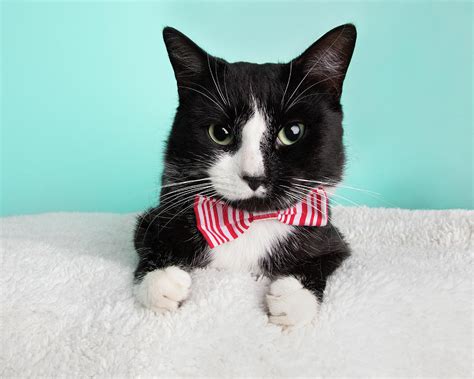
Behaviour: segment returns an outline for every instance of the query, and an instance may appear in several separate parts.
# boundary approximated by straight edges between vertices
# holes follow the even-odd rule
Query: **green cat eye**
[[[211,139],[216,143],[220,145],[228,145],[233,141],[233,137],[232,132],[228,127],[220,125],[211,124],[208,129],[208,133]]]
[[[278,140],[282,145],[286,145],[288,146],[293,144],[297,142],[303,135],[305,129],[304,124],[300,123],[291,123],[281,128],[278,134]]]

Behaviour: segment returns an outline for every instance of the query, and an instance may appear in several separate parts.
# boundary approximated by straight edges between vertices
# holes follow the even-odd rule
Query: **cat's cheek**
[[[269,321],[287,330],[295,329],[309,324],[318,317],[320,306],[319,300],[294,277],[288,276],[274,281],[270,286],[269,292],[266,297],[269,314]]]
[[[176,266],[170,266],[164,269],[155,270],[146,274],[140,283],[135,286],[134,291],[136,298],[143,306],[152,310],[158,313],[163,313],[176,310],[179,306],[189,295],[191,283],[191,276],[185,271]]]
[[[255,194],[248,186],[240,177],[241,170],[239,165],[239,161],[238,157],[227,154],[222,154],[208,171],[208,174],[214,187],[218,194],[229,200],[243,200],[251,197]]]

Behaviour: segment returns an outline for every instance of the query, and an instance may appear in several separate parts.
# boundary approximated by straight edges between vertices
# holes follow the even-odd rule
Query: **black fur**
[[[197,229],[192,204],[195,193],[190,189],[185,197],[171,192],[188,187],[177,183],[201,179],[205,182],[208,168],[212,166],[214,157],[221,151],[235,152],[239,149],[241,128],[253,113],[253,101],[264,110],[270,132],[264,145],[265,186],[268,190],[267,197],[233,201],[214,193],[235,207],[248,210],[270,210],[286,208],[296,201],[284,191],[285,186],[296,188],[293,178],[303,178],[314,184],[321,182],[335,184],[341,180],[345,160],[343,143],[342,114],[340,98],[344,78],[355,46],[356,32],[354,25],[347,24],[334,29],[310,46],[303,54],[287,64],[273,64],[229,63],[222,59],[210,56],[180,32],[171,28],[164,28],[163,35],[178,84],[179,104],[168,141],[159,206],[151,209],[139,217],[135,233],[135,245],[140,260],[135,273],[136,283],[148,272],[171,265],[177,265],[188,270],[198,267],[205,267],[209,261],[207,244]],[[272,278],[287,275],[294,275],[321,299],[328,277],[349,254],[349,248],[336,228],[329,223],[326,227],[299,227],[290,238],[269,249],[269,255],[260,262],[262,272]],[[303,138],[294,145],[282,147],[275,144],[277,134],[281,127],[292,121],[303,122],[306,127]],[[221,147],[210,140],[207,129],[210,124],[228,125],[235,135],[233,143]]]

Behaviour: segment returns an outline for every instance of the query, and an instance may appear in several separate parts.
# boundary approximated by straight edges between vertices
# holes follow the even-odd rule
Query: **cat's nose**
[[[244,175],[243,174],[242,179],[247,182],[248,186],[254,191],[258,188],[264,183],[265,177],[263,176],[254,176]]]

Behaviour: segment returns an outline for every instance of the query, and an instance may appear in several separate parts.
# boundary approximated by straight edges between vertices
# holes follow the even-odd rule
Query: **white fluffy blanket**
[[[193,273],[192,295],[175,314],[157,315],[135,304],[131,284],[136,259],[131,242],[134,215],[63,213],[2,218],[1,291],[1,328],[2,344],[0,374],[4,377],[45,376],[49,377],[212,376],[403,376],[472,377],[472,238],[474,211],[410,211],[360,208],[336,208],[334,219],[353,247],[353,255],[329,281],[319,320],[309,327],[287,334],[268,323],[261,303],[268,283],[264,280],[256,280],[247,274],[202,270]]]

